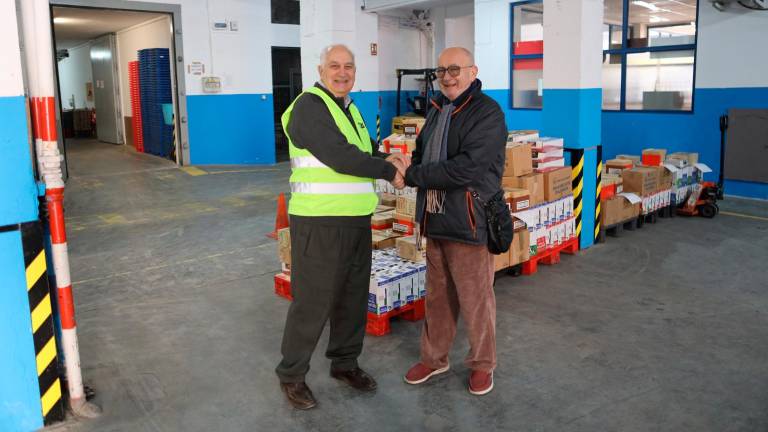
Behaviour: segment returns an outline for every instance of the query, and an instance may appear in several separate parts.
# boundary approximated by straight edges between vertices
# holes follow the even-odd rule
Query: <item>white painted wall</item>
[[[23,94],[23,82],[21,66],[21,54],[18,36],[19,32],[16,19],[16,10],[15,3],[11,1],[0,1],[0,97],[19,96]]]
[[[459,46],[474,51],[475,42],[474,13],[474,4],[470,1],[469,3],[453,5],[445,7],[443,31],[443,37],[441,42],[436,34],[435,49],[435,59],[444,48]],[[440,24],[435,23],[436,26]]]
[[[371,56],[370,51],[370,43],[380,43],[378,23],[378,15],[361,11],[362,0],[302,0],[300,4],[302,81],[305,88],[310,86],[319,79],[317,70],[321,49],[332,44],[345,44],[354,52],[358,73],[353,91],[379,91],[379,70],[380,56]]]
[[[699,27],[696,72],[696,88],[707,88],[768,87],[768,55],[765,54],[768,49],[768,12],[750,11],[732,4],[726,12],[717,12],[708,1],[700,1],[699,10]]]
[[[89,102],[87,99],[86,83],[93,82],[90,55],[91,44],[89,42],[68,50],[70,56],[58,62],[61,103],[64,109],[69,109],[73,108],[70,103],[74,95],[75,108],[81,109],[85,107],[94,108],[94,103],[93,98]]]
[[[510,37],[509,4],[514,2],[508,0],[475,0],[475,61],[479,69],[479,77],[483,82],[483,89],[509,89],[509,54],[510,50],[509,41]]]
[[[388,16],[380,15],[378,24],[379,28],[379,89],[384,90],[397,90],[397,78],[395,69],[418,69],[430,67],[434,64],[433,49],[427,35],[419,30],[399,27],[399,16]],[[414,90],[419,89],[419,85],[415,80],[416,76],[404,76],[402,82],[402,88],[406,90]]]
[[[272,92],[271,62],[271,46],[299,46],[299,26],[275,25],[271,23],[271,9],[270,0],[143,0],[158,3],[181,4],[184,55],[185,59],[184,63],[187,95],[202,94],[201,78],[188,73],[186,65],[194,61],[202,62],[208,71],[222,79],[223,85],[222,94],[268,94]],[[232,21],[238,21],[238,31],[217,32],[211,30],[213,21]],[[350,6],[347,10],[352,13]]]
[[[117,32],[117,43],[119,67],[120,91],[123,116],[127,117],[132,116],[132,110],[130,98],[129,73],[129,62],[138,60],[138,51],[142,49],[155,48],[170,48],[173,55],[172,42],[172,25],[170,17],[164,16],[159,18],[155,18],[148,21]],[[173,66],[171,63],[171,76],[172,88],[175,81]]]

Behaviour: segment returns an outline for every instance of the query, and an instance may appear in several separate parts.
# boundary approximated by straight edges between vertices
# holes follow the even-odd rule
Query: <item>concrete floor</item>
[[[346,431],[765,431],[768,427],[768,281],[764,267],[768,256],[768,203],[729,199],[722,203],[723,212],[714,220],[678,218],[664,221],[579,253],[530,277],[501,277],[497,283],[499,364],[493,393],[475,398],[466,391],[468,372],[461,363],[468,346],[461,328],[452,354],[453,370],[433,383],[416,387],[403,384],[402,375],[418,357],[420,324],[395,320],[391,335],[367,338],[361,365],[378,379],[380,389],[373,395],[358,394],[328,376],[329,361],[322,356],[328,336],[322,338],[307,381],[320,401],[317,410],[297,413],[284,401],[274,374],[288,302],[273,295],[272,276],[279,269],[275,243],[263,236],[273,228],[276,192],[287,191],[289,166],[205,168],[185,172],[169,162],[120,147],[89,141],[69,143],[70,178],[65,199],[83,373],[87,384],[94,388],[105,414],[98,420],[65,423],[55,428],[71,431]]]

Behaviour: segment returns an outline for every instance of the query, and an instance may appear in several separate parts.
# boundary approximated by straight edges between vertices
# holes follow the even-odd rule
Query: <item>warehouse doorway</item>
[[[273,104],[275,135],[275,153],[277,162],[288,160],[288,140],[283,130],[281,122],[281,116],[291,103],[302,92],[301,57],[300,48],[294,47],[272,47]]]
[[[73,169],[71,157],[73,152],[88,153],[80,159],[100,160],[103,165],[112,163],[131,170],[131,164],[122,165],[126,160],[113,161],[112,159],[140,155],[142,161],[165,160],[177,165],[189,164],[186,117],[186,102],[183,77],[180,64],[181,57],[180,6],[116,0],[81,1],[77,0],[51,0],[51,8],[53,43],[57,58],[56,67],[59,140],[60,149],[65,157],[65,176]],[[137,163],[136,169],[146,168],[147,163]]]

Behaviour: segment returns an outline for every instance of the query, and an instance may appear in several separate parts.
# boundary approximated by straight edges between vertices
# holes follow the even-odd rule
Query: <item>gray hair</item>
[[[343,44],[333,44],[325,47],[321,50],[320,57],[320,66],[324,65],[327,59],[328,54],[333,50],[337,48],[341,48],[345,50],[349,53],[352,58],[354,64],[355,58],[354,54],[350,48]]]

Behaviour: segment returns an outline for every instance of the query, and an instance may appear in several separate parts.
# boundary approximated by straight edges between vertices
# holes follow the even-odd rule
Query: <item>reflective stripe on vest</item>
[[[317,194],[342,194],[340,195],[375,193],[372,183],[315,183],[294,182],[290,183],[292,193]]]
[[[324,168],[331,169],[323,163],[313,156],[297,156],[290,159],[292,169],[301,168]]]

